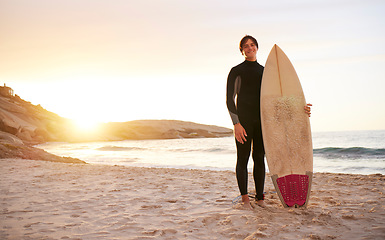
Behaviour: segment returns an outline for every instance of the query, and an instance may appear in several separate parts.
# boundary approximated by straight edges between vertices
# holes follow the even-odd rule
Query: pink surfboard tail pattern
[[[272,176],[274,185],[276,189],[282,203],[286,207],[306,207],[310,193],[312,176],[312,172],[307,172],[306,175],[296,174],[292,174],[277,178],[277,175]]]

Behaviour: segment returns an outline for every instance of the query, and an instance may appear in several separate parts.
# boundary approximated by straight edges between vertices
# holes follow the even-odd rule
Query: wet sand
[[[138,168],[84,164],[75,164],[17,159],[0,159],[0,204],[1,208],[0,239],[385,239],[385,175],[358,175],[323,173],[315,173],[310,201],[306,209],[301,208],[297,209],[283,208],[275,192],[269,176],[266,179],[266,208],[257,207],[253,210],[244,210],[240,204],[233,205],[232,201],[238,194],[234,172],[148,168]],[[249,180],[249,189],[253,187],[251,174]]]

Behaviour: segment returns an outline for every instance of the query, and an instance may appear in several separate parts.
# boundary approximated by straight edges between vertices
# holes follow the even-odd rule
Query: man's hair
[[[245,35],[241,40],[239,46],[239,48],[242,54],[243,48],[243,46],[249,39],[253,41],[257,48],[258,50],[258,44],[257,40],[253,37],[249,35]]]

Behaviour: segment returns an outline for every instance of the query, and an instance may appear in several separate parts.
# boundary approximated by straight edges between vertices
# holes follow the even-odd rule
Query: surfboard
[[[309,118],[304,109],[306,102],[300,81],[292,64],[284,52],[276,45],[274,45],[267,59],[263,75],[261,89],[261,118],[263,138],[267,163],[275,189],[284,207],[306,207],[310,196],[313,171],[313,153],[311,131]]]

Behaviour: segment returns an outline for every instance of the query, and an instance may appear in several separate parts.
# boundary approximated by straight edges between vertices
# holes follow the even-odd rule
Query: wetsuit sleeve
[[[235,101],[236,97],[239,92],[241,82],[241,78],[240,77],[233,68],[228,75],[227,84],[226,102],[229,113],[231,118],[234,125],[238,123],[239,123],[239,119],[237,111],[237,109]]]

